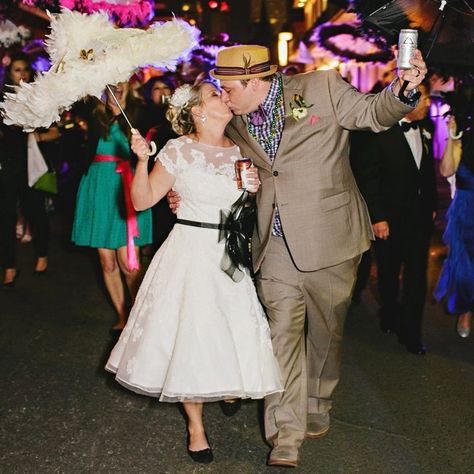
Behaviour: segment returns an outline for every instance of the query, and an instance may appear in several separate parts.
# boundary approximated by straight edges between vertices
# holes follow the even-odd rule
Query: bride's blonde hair
[[[203,81],[193,85],[186,84],[177,88],[169,101],[169,106],[165,116],[171,124],[173,131],[179,135],[188,135],[196,132],[196,127],[194,118],[191,110],[193,106],[198,106],[202,104],[201,90],[204,84],[209,84],[210,82]]]

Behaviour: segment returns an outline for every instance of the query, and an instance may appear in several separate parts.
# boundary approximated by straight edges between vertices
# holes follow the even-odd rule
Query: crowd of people
[[[77,105],[68,119],[81,136],[82,164],[70,239],[77,245],[97,249],[104,282],[118,318],[113,327],[119,336],[106,367],[125,388],[169,402],[182,402],[187,416],[188,453],[195,462],[208,463],[214,459],[203,421],[204,402],[219,401],[225,414],[234,414],[243,398],[265,399],[265,436],[270,447],[269,466],[297,467],[302,441],[324,437],[331,426],[332,395],[338,383],[345,316],[350,305],[361,259],[375,240],[381,331],[395,334],[411,354],[424,355],[422,316],[426,293],[428,249],[437,208],[435,164],[432,151],[433,130],[428,117],[430,97],[426,80],[427,68],[419,51],[411,61],[412,69],[398,71],[398,75],[376,94],[361,94],[333,70],[288,75],[279,73],[264,46],[244,45],[221,49],[209,78],[180,86],[172,75],[154,77],[136,91],[129,82],[113,85],[102,100],[91,99]],[[472,217],[474,184],[473,98],[465,89],[464,109],[450,121],[450,134],[440,169],[442,176],[457,175],[457,193],[450,209],[445,238],[449,251],[435,295],[447,299],[449,312],[459,315],[457,329],[461,337],[469,336],[474,300],[474,221]],[[27,135],[16,127],[2,125],[0,160],[0,232],[4,289],[13,289],[18,273],[14,259],[18,208],[31,228],[36,257],[35,273],[44,275],[47,268],[48,217],[45,210],[46,193],[28,186],[28,141],[55,142],[66,127],[59,125]],[[32,79],[29,61],[13,57],[6,76],[13,84]],[[235,259],[237,236],[251,246],[253,266]],[[253,236],[243,231],[238,218],[255,205],[257,210]],[[245,173],[245,189],[237,189],[234,165],[245,157],[253,162]],[[140,250],[153,258],[141,282]],[[159,154],[151,159],[150,142],[154,142]],[[131,130],[120,110],[124,110],[135,128]],[[404,93],[399,92],[403,81],[409,82]]]
[[[48,267],[49,225],[49,212],[52,207],[75,209],[73,220],[65,231],[76,245],[97,248],[105,285],[118,319],[111,329],[119,331],[124,327],[132,303],[140,283],[140,275],[138,271],[139,247],[146,247],[145,253],[150,256],[164,242],[174,223],[174,216],[164,199],[150,210],[136,214],[138,239],[128,246],[129,223],[122,217],[133,208],[126,204],[128,191],[120,184],[132,177],[133,159],[129,146],[130,130],[110,92],[105,92],[102,100],[87,98],[62,115],[62,120],[48,129],[39,129],[27,134],[18,127],[2,125],[1,132],[0,206],[1,210],[0,254],[3,271],[2,289],[13,289],[20,272],[16,268],[16,241],[32,242],[36,259],[34,269],[34,275],[45,275]],[[153,76],[142,84],[138,81],[123,82],[110,88],[136,126],[149,140],[154,140],[159,148],[175,135],[165,117],[167,101],[178,84],[178,76],[169,75]],[[56,172],[60,194],[55,196],[29,183],[31,163],[30,139],[36,142],[50,170]],[[9,86],[32,81],[34,73],[28,56],[22,52],[12,55],[5,76],[4,92],[10,92]],[[120,170],[124,166],[130,166],[130,170]]]

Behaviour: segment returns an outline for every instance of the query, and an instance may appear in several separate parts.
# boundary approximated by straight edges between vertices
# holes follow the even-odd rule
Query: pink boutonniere
[[[314,125],[318,123],[320,119],[320,117],[316,115],[311,115],[310,120],[311,121],[309,121],[311,125]]]

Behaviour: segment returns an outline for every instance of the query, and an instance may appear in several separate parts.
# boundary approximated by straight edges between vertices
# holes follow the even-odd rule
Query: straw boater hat
[[[245,80],[264,77],[273,74],[277,71],[277,65],[270,65],[270,57],[268,48],[257,45],[240,45],[223,49],[218,52],[216,64],[216,68],[210,71],[210,75],[216,79],[223,80]]]

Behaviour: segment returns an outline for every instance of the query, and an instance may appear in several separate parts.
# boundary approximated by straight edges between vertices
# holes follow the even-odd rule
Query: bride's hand
[[[456,122],[454,115],[452,115],[449,117],[448,124],[448,128],[449,130],[453,135],[456,134],[457,125]]]
[[[259,177],[258,169],[252,164],[246,171],[245,169],[247,185],[246,190],[251,193],[257,193],[261,183]]]
[[[140,135],[138,131],[133,131],[131,137],[131,148],[137,157],[139,161],[143,161],[144,162],[148,161],[149,157],[148,153],[150,148],[148,142]]]

